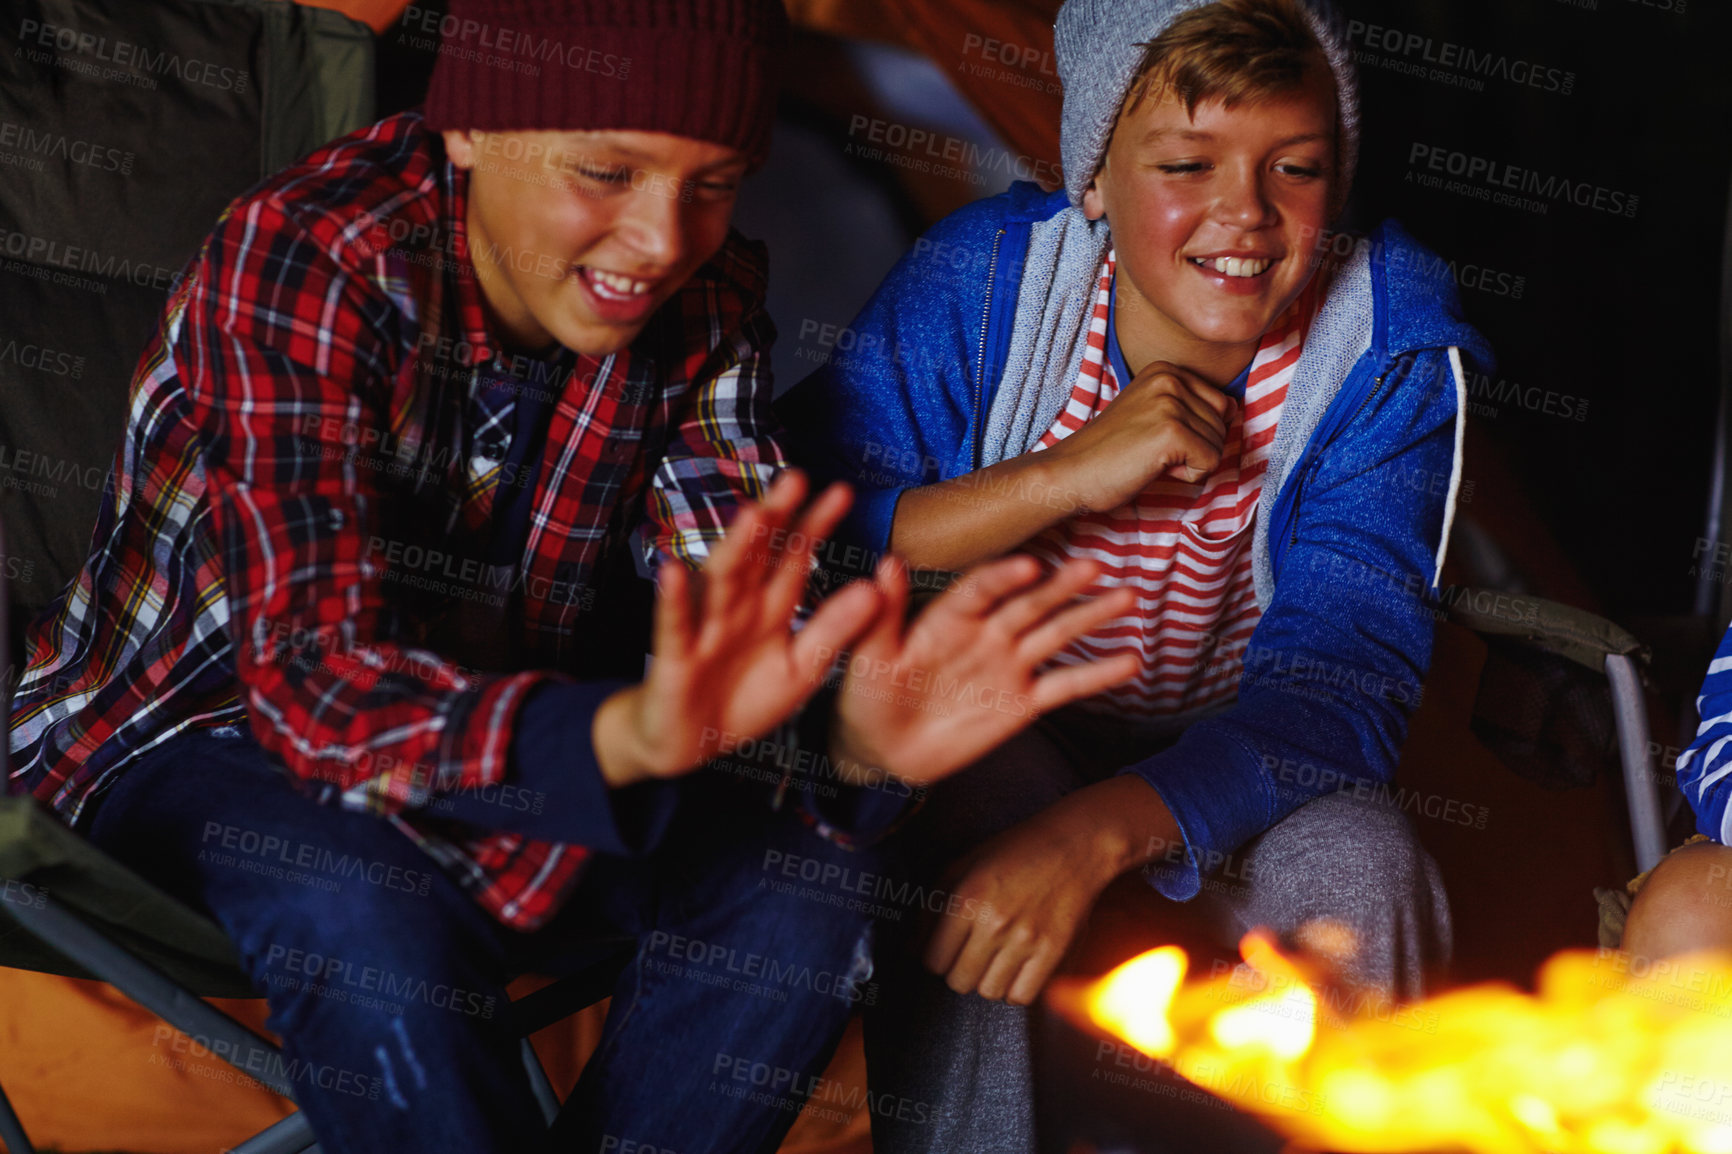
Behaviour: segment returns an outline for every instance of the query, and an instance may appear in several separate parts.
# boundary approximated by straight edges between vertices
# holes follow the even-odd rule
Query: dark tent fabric
[[[59,594],[88,553],[91,528],[122,427],[130,376],[170,290],[226,203],[310,149],[373,119],[372,32],[338,12],[262,0],[18,0],[9,5],[17,33],[14,52],[0,54],[0,404],[0,508],[13,555],[5,558],[16,604],[15,629]]]

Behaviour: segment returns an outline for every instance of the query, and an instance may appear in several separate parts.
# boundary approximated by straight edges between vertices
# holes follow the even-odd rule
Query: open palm
[[[1085,602],[1072,602],[1099,572],[1093,561],[1072,561],[1044,580],[1037,560],[1019,555],[974,567],[910,623],[903,622],[909,582],[899,561],[880,564],[877,583],[887,602],[851,655],[838,703],[837,734],[839,753],[918,785],[936,781],[972,763],[1047,711],[1105,689],[1136,674],[1138,660],[1131,655],[1040,671],[1047,659],[1098,624],[1128,612],[1135,598],[1123,588]]]
[[[850,644],[874,617],[882,600],[872,584],[857,582],[828,600],[797,634],[791,628],[817,544],[838,524],[851,500],[847,487],[834,484],[799,514],[808,487],[802,475],[792,470],[781,473],[762,502],[745,506],[698,573],[672,561],[660,569],[651,668],[635,703],[634,722],[643,770],[651,776],[671,776],[688,771],[714,754],[723,736],[736,740],[761,736],[795,712],[819,686],[833,652]]]

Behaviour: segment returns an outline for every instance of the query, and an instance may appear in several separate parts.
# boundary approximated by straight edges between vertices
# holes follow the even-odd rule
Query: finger
[[[981,980],[1003,946],[1000,934],[990,930],[986,924],[977,922],[965,945],[946,973],[946,980],[951,989],[958,993],[978,992]]]
[[[1163,385],[1159,378],[1169,377],[1182,382],[1188,371],[1182,367],[1164,360],[1156,360],[1148,363],[1138,372],[1133,375],[1130,387],[1170,388],[1170,385]]]
[[[1210,402],[1205,386],[1200,388],[1187,385],[1172,394],[1177,419],[1205,439],[1224,440],[1229,426],[1228,414]]]
[[[1020,638],[1016,654],[1018,662],[1032,668],[1105,622],[1130,614],[1137,604],[1133,589],[1120,587],[1067,607],[1043,621]]]
[[[804,511],[784,539],[785,551],[771,559],[773,575],[766,590],[766,611],[774,621],[781,622],[790,617],[807,587],[813,559],[820,544],[838,524],[852,502],[852,491],[846,484],[836,483],[826,488]]]
[[[908,566],[904,560],[893,555],[885,555],[875,567],[873,580],[882,598],[882,613],[877,625],[863,641],[859,648],[862,653],[885,655],[899,652],[902,646],[908,605],[911,594],[911,580]]]
[[[1137,377],[1168,376],[1175,379],[1179,386],[1172,391],[1191,395],[1225,419],[1231,412],[1237,402],[1231,395],[1209,383],[1191,369],[1170,362],[1159,361],[1148,364]]]
[[[853,491],[849,485],[840,481],[832,483],[819,493],[801,514],[796,528],[798,532],[819,542],[828,538],[842,520],[853,500]]]
[[[1022,965],[1014,980],[1010,983],[1005,995],[1005,1002],[1015,1005],[1031,1005],[1054,973],[1062,957],[1062,953],[1056,946],[1043,943]]]
[[[902,649],[905,614],[909,596],[906,564],[898,558],[887,555],[878,562],[870,585],[877,591],[879,598],[878,614],[861,636],[854,642],[851,652],[858,656],[887,659],[895,656]],[[852,671],[858,663],[852,663],[845,684],[850,686],[857,678]]]
[[[1114,657],[1084,664],[1063,666],[1043,673],[1037,678],[1032,695],[1037,713],[1046,713],[1079,699],[1091,696],[1128,680],[1136,675],[1140,667],[1140,660],[1135,654],[1122,654]]]
[[[1195,463],[1183,463],[1169,466],[1165,473],[1167,478],[1189,485],[1199,484],[1212,475],[1218,462],[1218,454],[1203,457]]]
[[[1188,409],[1174,417],[1171,423],[1173,433],[1189,443],[1193,451],[1206,446],[1218,453],[1224,444],[1228,435],[1227,425],[1210,412],[1198,413]]]
[[[961,579],[936,599],[925,612],[942,616],[984,618],[991,615],[1002,600],[1040,579],[1042,572],[1041,564],[1031,556],[1019,554],[978,565],[962,574]]]
[[[1077,558],[1068,561],[1051,576],[1033,588],[1002,603],[991,618],[1013,636],[1017,636],[1087,589],[1100,574],[1100,566],[1092,560]]]
[[[881,696],[858,684],[863,679],[872,680],[872,669],[892,667],[903,647],[905,613],[909,595],[906,565],[898,557],[886,556],[877,565],[874,583],[879,599],[878,614],[851,648],[852,657],[843,678],[836,709],[847,722],[854,722],[858,711],[879,700]]]
[[[694,623],[694,633],[719,627],[722,619],[721,609],[738,603],[748,578],[742,571],[750,568],[749,556],[754,542],[764,535],[764,510],[758,503],[742,505],[721,541],[713,546],[702,567],[702,584],[694,589],[699,615]]]
[[[657,657],[674,657],[684,655],[691,646],[692,620],[691,576],[683,563],[676,559],[662,562],[657,574],[657,587],[652,638],[652,653]]]
[[[1195,430],[1187,430],[1194,435],[1188,436],[1177,434],[1179,443],[1168,447],[1165,453],[1168,464],[1163,472],[1167,476],[1182,479],[1189,483],[1194,483],[1208,477],[1219,465],[1222,454],[1222,446],[1211,442],[1205,436],[1195,435]]]
[[[947,913],[938,915],[937,922],[928,938],[922,962],[930,972],[940,975],[947,974],[963,951],[973,930],[979,928],[974,921]]]
[[[1013,940],[1004,940],[999,946],[979,981],[976,992],[983,998],[994,1001],[1003,999],[1033,952],[1029,946],[1016,944]]]
[[[864,581],[855,581],[825,600],[799,633],[793,636],[791,653],[794,665],[803,677],[813,682],[822,677],[838,654],[852,646],[860,635],[875,624],[884,610],[884,596],[874,584]]]
[[[763,543],[755,538],[765,536],[769,526],[781,526],[804,498],[806,486],[805,476],[797,468],[779,471],[760,500],[741,502],[735,518],[720,543],[712,548],[711,557],[726,560]]]
[[[756,586],[762,579],[762,573],[754,575],[754,555],[772,555],[783,538],[777,535],[805,495],[806,481],[798,470],[785,470],[776,476],[763,500],[742,505],[721,542],[712,548],[705,567],[707,593],[705,609],[707,617],[716,617],[729,606],[740,604],[745,590]]]
[[[1181,378],[1187,387],[1187,393],[1198,401],[1223,422],[1229,420],[1237,401],[1232,395],[1192,374],[1187,374]]]

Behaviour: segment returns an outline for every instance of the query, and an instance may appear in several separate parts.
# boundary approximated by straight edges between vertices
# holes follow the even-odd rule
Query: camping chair
[[[0,797],[0,882],[9,898],[0,904],[14,925],[0,918],[0,966],[105,981],[268,1088],[293,1100],[294,1084],[284,1073],[280,1050],[236,1019],[201,1000],[205,997],[244,998],[262,996],[238,967],[231,943],[215,924],[99,850],[46,812],[32,797]],[[593,960],[573,973],[510,1003],[508,1022],[521,1040],[522,1058],[545,1123],[552,1125],[561,1103],[530,1042],[530,1035],[606,998],[633,950],[629,939],[598,941]],[[291,1154],[318,1150],[304,1115],[296,1111],[233,1148],[233,1154]],[[34,1148],[0,1085],[0,1140],[8,1154],[34,1154]],[[0,638],[8,635],[9,602],[5,566],[0,564]],[[8,779],[10,715],[0,727],[0,783]],[[0,557],[7,556],[4,526],[0,523]]]
[[[15,161],[0,167],[0,225],[8,242],[0,256],[0,307],[10,339],[39,353],[0,358],[0,514],[8,523],[17,564],[10,574],[20,623],[53,600],[86,558],[104,478],[124,421],[131,373],[181,271],[232,198],[312,149],[375,119],[373,32],[335,11],[273,0],[16,0],[7,6],[17,37],[16,50],[0,54],[0,86],[17,139],[7,137]]]
[[[1476,633],[1489,647],[1470,723],[1474,733],[1513,771],[1554,789],[1588,785],[1615,759],[1619,767],[1638,870],[1651,869],[1666,853],[1666,831],[1643,691],[1648,649],[1622,627],[1585,611],[1535,597],[1453,585],[1442,590],[1439,602],[1450,622]]]
[[[231,943],[217,925],[96,848],[44,810],[31,796],[0,797],[0,884],[8,898],[0,904],[10,919],[0,919],[0,966],[103,980],[266,1087],[292,1100],[295,1092],[277,1047],[232,1017],[201,1000],[205,997],[246,998],[263,996],[238,967]],[[552,1125],[561,1103],[534,1050],[529,1036],[606,998],[635,948],[630,937],[599,938],[576,971],[509,1004],[507,1022],[521,1041],[522,1059],[545,1124]],[[233,1154],[290,1154],[319,1150],[304,1115],[296,1111],[233,1148]],[[0,1139],[8,1154],[34,1154],[34,1149],[0,1085]],[[8,780],[10,712],[0,714],[0,783]],[[10,599],[5,565],[0,564],[0,637],[8,636]],[[8,557],[4,527],[0,522],[0,558]]]
[[[0,965],[107,982],[268,1088],[293,1100],[294,1084],[284,1075],[279,1049],[202,997],[261,997],[237,966],[231,945],[219,927],[95,848],[27,797],[0,797],[0,882],[11,882],[12,899],[0,905],[14,924],[0,926]],[[630,951],[604,949],[595,963],[509,1004],[512,1029],[521,1036],[523,1061],[545,1121],[551,1125],[560,1104],[528,1036],[606,997]],[[318,1149],[304,1115],[297,1111],[233,1148],[236,1154],[287,1154]],[[0,1086],[0,1138],[9,1154],[34,1154],[34,1149]],[[4,574],[0,572],[0,630],[5,626]],[[0,742],[0,780],[6,771],[8,743]]]

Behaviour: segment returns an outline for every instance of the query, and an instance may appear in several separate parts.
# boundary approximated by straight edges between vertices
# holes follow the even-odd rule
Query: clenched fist
[[[1067,486],[1078,493],[1089,508],[1108,511],[1126,504],[1153,481],[1165,477],[1191,484],[1203,480],[1218,467],[1236,401],[1191,371],[1164,361],[1151,362],[1124,387],[1099,416],[1045,451],[1064,465]]]

